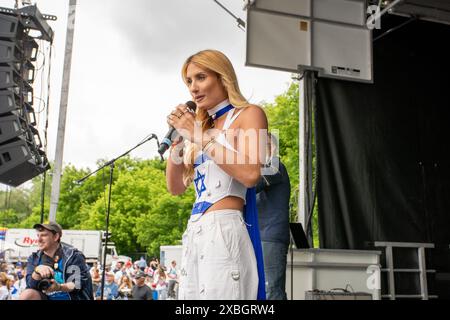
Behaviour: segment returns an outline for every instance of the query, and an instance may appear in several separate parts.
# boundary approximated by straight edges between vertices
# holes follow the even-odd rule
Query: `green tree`
[[[26,189],[22,188],[12,188],[5,191],[0,191],[0,211],[5,210],[11,210],[19,214],[19,218],[30,214],[32,209],[29,202],[30,191]]]
[[[131,253],[144,250],[153,255],[159,254],[159,246],[175,244],[180,239],[185,227],[194,198],[192,189],[180,197],[171,197],[166,188],[164,166],[157,160],[142,161],[130,167],[131,170],[120,171],[117,179],[112,188],[112,198],[110,216],[110,224],[111,240],[115,242],[116,246],[121,253]],[[93,205],[86,205],[81,209],[89,218],[80,224],[82,228],[91,229],[105,229],[105,216],[107,200],[106,196],[102,194]]]
[[[9,227],[18,223],[19,221],[19,214],[15,211],[12,209],[7,209],[5,210],[1,210],[0,213],[1,220],[0,221],[0,226],[5,227]]]
[[[40,222],[41,204],[41,195],[43,176],[42,174],[32,179],[30,188],[21,187],[13,188],[9,190],[0,192],[0,225],[10,228],[19,227],[30,228],[32,221]],[[47,180],[45,190],[45,196],[47,203],[48,208],[51,185],[51,179],[47,173]]]

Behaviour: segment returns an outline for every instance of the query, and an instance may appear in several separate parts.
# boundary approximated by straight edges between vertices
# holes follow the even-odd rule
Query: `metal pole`
[[[109,237],[109,230],[110,208],[111,202],[112,188],[113,178],[115,163],[113,160],[110,164],[110,176],[109,185],[108,200],[108,204],[106,216],[106,232],[104,248],[102,276],[101,285],[101,300],[104,300],[104,289],[105,283],[106,267],[107,253]]]
[[[53,172],[52,187],[49,218],[50,221],[56,221],[56,215],[60,192],[60,185],[62,172],[63,158],[64,144],[65,130],[67,111],[70,76],[72,56],[73,41],[75,21],[75,17],[77,0],[70,0],[67,26],[66,43],[65,52],[64,67],[62,84],[58,126],[57,138],[55,154],[54,170]]]
[[[307,124],[306,119],[306,98],[305,94],[307,89],[307,81],[306,73],[309,71],[304,71],[299,83],[299,181],[298,214],[298,220],[302,225],[306,233],[307,226],[305,225],[306,217],[306,194],[307,164],[307,149],[306,128]]]

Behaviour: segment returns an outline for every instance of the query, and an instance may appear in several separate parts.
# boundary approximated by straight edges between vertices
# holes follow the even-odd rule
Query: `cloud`
[[[120,1],[108,0],[108,23],[134,58],[158,72],[178,71],[186,58],[197,51],[209,48],[224,49],[230,52],[237,52],[236,35],[244,37],[244,33],[237,28],[231,17],[212,1],[208,0],[134,0],[132,8],[124,8]]]
[[[161,138],[167,131],[166,116],[174,106],[189,99],[189,93],[181,79],[180,69],[186,58],[199,50],[211,48],[224,52],[232,61],[237,73],[242,92],[255,103],[265,100],[270,101],[275,95],[284,92],[289,75],[284,73],[245,67],[245,33],[238,29],[235,21],[212,0],[78,0],[76,16],[73,54],[64,153],[64,162],[93,169],[98,159],[113,158],[134,146],[149,133],[155,133]],[[58,16],[58,20],[50,23],[56,34],[52,66],[48,157],[53,161],[58,123],[59,96],[62,78],[68,1],[40,0],[37,5],[42,12]],[[132,156],[151,158],[157,155],[156,147],[153,141],[133,151]],[[221,0],[229,9],[245,21],[245,13],[241,10],[242,0]],[[9,6],[11,0],[0,0],[0,5]],[[35,87],[36,96],[40,88]]]

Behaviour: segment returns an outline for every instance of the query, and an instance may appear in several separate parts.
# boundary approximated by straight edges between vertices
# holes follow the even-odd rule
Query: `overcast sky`
[[[161,139],[167,131],[166,116],[173,107],[190,99],[189,93],[181,79],[180,70],[185,58],[200,50],[211,48],[224,52],[234,64],[243,94],[251,103],[272,102],[275,96],[285,91],[290,81],[290,73],[245,67],[245,32],[241,31],[234,20],[212,0],[78,0],[76,16],[74,44],[64,154],[64,163],[95,169],[97,160],[103,158],[110,159],[121,154],[135,145],[150,133],[155,133]],[[49,23],[55,32],[52,63],[48,149],[49,160],[54,160],[68,7],[69,0],[40,0],[36,2],[42,13],[57,15],[58,21]],[[150,141],[130,155],[144,159],[157,156],[156,142]],[[241,0],[221,0],[229,9],[245,21],[246,17]],[[0,7],[14,7],[14,0],[0,0]],[[39,117],[42,135],[44,114]],[[41,89],[35,87],[36,93]]]

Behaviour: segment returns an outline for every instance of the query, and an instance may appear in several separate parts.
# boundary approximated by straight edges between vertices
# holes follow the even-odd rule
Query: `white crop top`
[[[193,181],[196,193],[196,200],[193,206],[192,215],[198,215],[199,218],[207,209],[220,200],[228,196],[235,196],[243,199],[245,204],[247,188],[238,181],[226,173],[212,160],[208,158],[206,154],[202,154],[197,157],[194,163],[194,179]],[[240,114],[242,110],[239,111],[233,116],[235,109],[233,109],[228,112],[222,131],[223,131],[215,140],[230,149],[233,150],[226,139],[224,132],[227,130]]]

